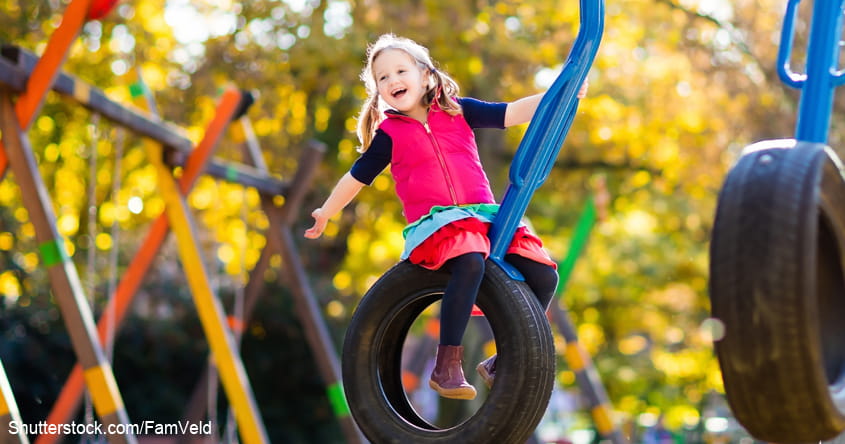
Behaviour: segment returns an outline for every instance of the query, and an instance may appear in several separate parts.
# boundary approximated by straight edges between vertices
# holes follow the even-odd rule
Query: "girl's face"
[[[379,96],[391,107],[410,116],[419,120],[424,121],[427,111],[423,105],[422,99],[428,88],[428,77],[411,56],[402,50],[394,49],[384,49],[373,61],[372,68]]]

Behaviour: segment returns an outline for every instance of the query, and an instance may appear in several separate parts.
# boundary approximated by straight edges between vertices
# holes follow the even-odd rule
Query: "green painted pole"
[[[608,396],[589,354],[578,341],[577,331],[562,300],[562,295],[570,279],[574,268],[586,247],[592,230],[598,218],[598,213],[595,200],[591,195],[587,201],[576,224],[567,254],[558,264],[559,282],[556,294],[557,303],[551,303],[550,312],[553,322],[566,342],[564,356],[571,370],[575,373],[577,382],[587,400],[594,423],[600,435],[615,444],[627,444],[628,440],[614,423],[611,416],[612,408]],[[607,198],[602,193],[600,198]]]
[[[588,242],[590,233],[595,225],[597,213],[594,200],[591,195],[587,201],[576,224],[566,257],[558,263],[559,282],[556,292],[556,296],[559,300],[569,280],[572,272],[577,262]]]

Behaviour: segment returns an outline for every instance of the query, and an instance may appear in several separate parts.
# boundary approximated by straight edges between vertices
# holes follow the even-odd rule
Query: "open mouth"
[[[392,97],[396,98],[396,99],[400,98],[405,95],[405,94],[407,91],[407,89],[399,89],[391,93]]]

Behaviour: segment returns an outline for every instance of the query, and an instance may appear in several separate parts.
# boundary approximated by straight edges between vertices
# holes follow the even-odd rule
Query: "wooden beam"
[[[193,142],[188,138],[183,129],[171,123],[161,120],[156,114],[136,108],[125,106],[110,99],[99,89],[75,77],[59,71],[53,86],[55,91],[113,122],[128,129],[141,136],[149,138],[169,148],[166,160],[169,166],[184,166],[193,149]],[[285,184],[269,174],[266,170],[262,171],[244,165],[217,159],[213,159],[208,163],[206,173],[214,177],[255,188],[262,194],[278,195],[284,192]],[[17,47],[8,45],[0,48],[0,83],[5,83],[14,89],[21,86],[21,77],[28,78],[40,61],[35,55]]]
[[[51,285],[75,352],[83,368],[83,374],[97,413],[106,426],[121,426],[127,433],[123,435],[109,435],[109,441],[115,443],[136,443],[135,436],[130,433],[129,422],[110,364],[106,359],[99,339],[95,333],[93,318],[75,266],[64,249],[64,240],[58,233],[53,205],[42,179],[28,140],[18,122],[10,91],[1,91],[0,96],[0,122],[5,150],[21,192],[22,199],[35,230],[36,238],[40,246],[42,264],[47,270]]]

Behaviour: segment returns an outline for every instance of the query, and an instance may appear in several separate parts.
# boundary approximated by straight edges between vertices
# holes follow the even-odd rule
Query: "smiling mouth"
[[[404,95],[407,91],[406,89],[400,89],[396,91],[395,90],[392,94],[391,92],[392,97],[397,98],[397,99]]]

